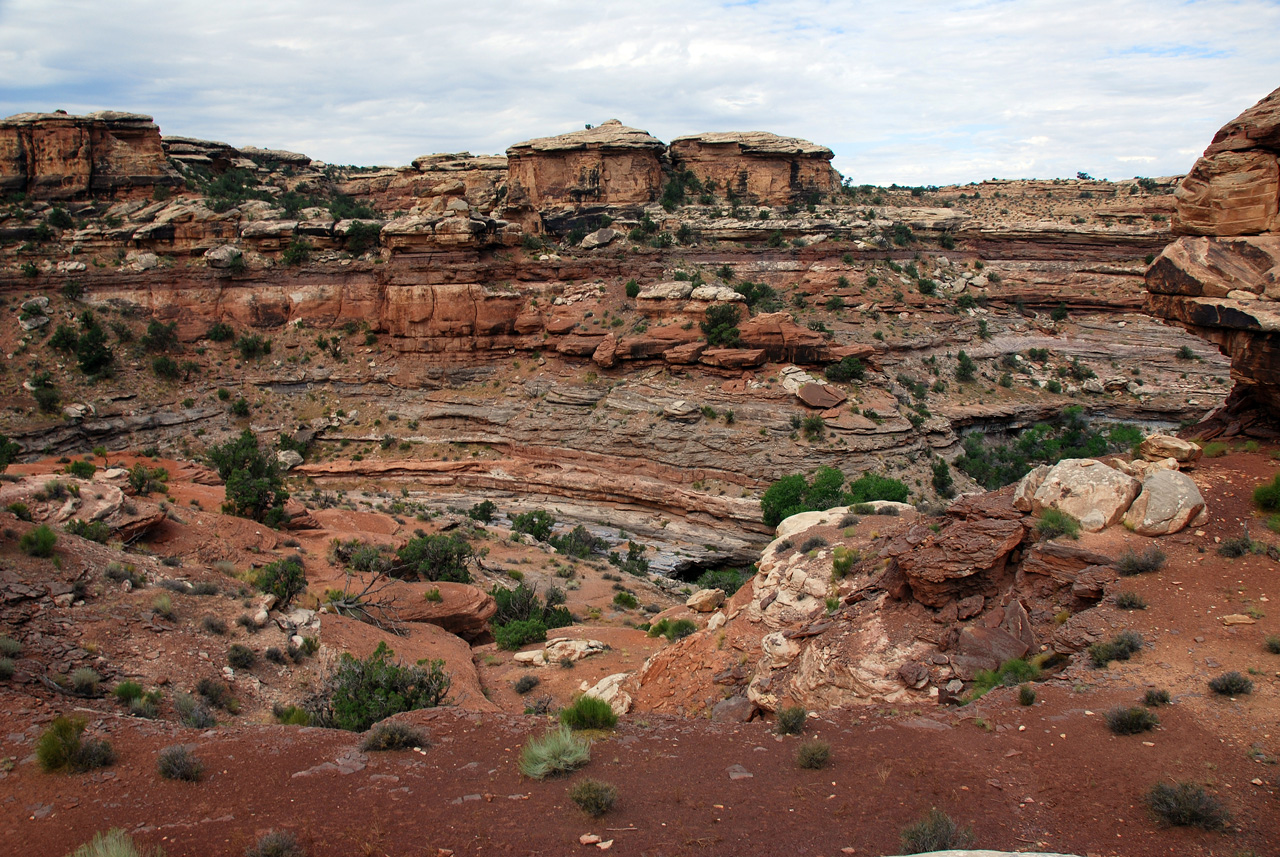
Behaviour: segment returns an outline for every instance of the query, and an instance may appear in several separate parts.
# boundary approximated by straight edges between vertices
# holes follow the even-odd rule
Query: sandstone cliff
[[[182,179],[166,160],[158,127],[148,115],[104,111],[77,117],[60,112],[18,114],[0,121],[0,193],[24,193],[34,198],[53,199],[80,198],[90,195],[115,195],[138,189],[149,191],[155,186],[170,187],[182,185]]]
[[[712,186],[722,189],[728,196],[753,204],[787,205],[800,201],[823,198],[840,188],[840,175],[829,165],[833,155],[831,150],[808,141],[764,132],[735,132],[731,133],[708,133],[679,137],[670,144],[670,157],[677,168],[691,171],[705,187]]]
[[[1275,303],[1280,297],[1280,220],[1276,219],[1280,201],[1280,90],[1276,90],[1222,128],[1176,191],[1177,208],[1173,223],[1175,233],[1183,236],[1167,247],[1147,273],[1148,305],[1154,313],[1176,321],[1218,345],[1231,358],[1238,399],[1255,401],[1275,414],[1280,413],[1280,317]]]

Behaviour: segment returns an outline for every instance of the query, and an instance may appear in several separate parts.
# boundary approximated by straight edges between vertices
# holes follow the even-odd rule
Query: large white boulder
[[[1137,480],[1094,459],[1064,459],[1045,472],[1039,467],[1023,478],[1015,492],[1015,507],[1038,514],[1047,508],[1055,508],[1079,520],[1083,529],[1090,532],[1097,532],[1118,522],[1141,491],[1142,484]],[[1029,503],[1030,509],[1022,508]]]
[[[1139,455],[1147,461],[1157,461],[1167,458],[1172,458],[1181,464],[1192,464],[1202,456],[1202,449],[1194,443],[1173,436],[1156,434],[1150,436],[1143,440],[1138,449]]]
[[[1141,536],[1159,536],[1178,532],[1203,516],[1207,517],[1205,502],[1195,483],[1187,474],[1170,470],[1158,470],[1145,477],[1141,492],[1131,505],[1124,517],[1124,523]]]

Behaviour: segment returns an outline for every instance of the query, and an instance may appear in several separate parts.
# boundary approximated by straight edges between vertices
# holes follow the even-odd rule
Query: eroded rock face
[[[1232,360],[1232,376],[1241,395],[1258,402],[1275,414],[1280,412],[1280,316],[1273,303],[1280,298],[1280,90],[1276,90],[1222,128],[1175,192],[1177,205],[1173,220],[1174,233],[1183,236],[1167,247],[1147,272],[1148,310],[1155,314],[1175,321],[1218,345]]]
[[[1051,467],[1040,466],[1024,477],[1015,491],[1014,507],[1037,515],[1047,508],[1055,508],[1079,520],[1082,528],[1089,532],[1097,532],[1118,522],[1140,492],[1141,484],[1136,479],[1093,459],[1066,459]]]
[[[912,594],[918,602],[939,609],[951,602],[973,595],[994,595],[1008,582],[1004,571],[1009,554],[1023,540],[1025,529],[1020,521],[983,519],[974,521],[953,520],[938,534],[925,525],[915,525],[888,544],[884,552],[907,578]]]
[[[182,185],[182,180],[167,162],[161,143],[159,128],[148,115],[103,111],[81,116],[58,113],[22,113],[0,121],[0,193],[24,193],[36,198],[55,199],[76,198],[91,195],[113,195],[135,189]]]
[[[787,205],[813,194],[827,194],[839,189],[840,176],[830,165],[833,154],[831,150],[808,141],[764,132],[726,132],[691,135],[673,139],[669,149],[672,160],[677,167],[693,172],[704,185],[712,181],[721,194],[731,193],[754,204]]]
[[[662,172],[659,157],[664,147],[662,142],[641,130],[624,126],[617,120],[610,120],[596,127],[552,137],[534,139],[515,144],[507,150],[509,173],[508,207],[536,210],[559,205],[630,205],[647,203],[657,199],[662,183]]]

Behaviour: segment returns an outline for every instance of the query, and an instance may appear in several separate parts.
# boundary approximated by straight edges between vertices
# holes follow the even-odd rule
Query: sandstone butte
[[[1278,546],[1251,506],[1252,488],[1272,478],[1277,392],[1274,343],[1280,98],[1274,93],[1224,128],[1184,178],[996,181],[940,188],[871,187],[838,176],[829,148],[769,132],[701,133],[664,142],[618,121],[511,145],[505,155],[431,154],[400,167],[334,167],[295,152],[164,135],[147,115],[25,113],[0,122],[0,285],[12,317],[3,327],[2,432],[18,445],[0,490],[0,633],[15,642],[0,697],[2,832],[34,854],[64,855],[96,831],[118,826],[171,854],[241,854],[271,827],[295,831],[312,854],[485,852],[560,853],[606,845],[628,853],[897,853],[899,832],[935,805],[974,829],[976,846],[1046,853],[1207,854],[1270,848],[1279,785],[1270,771],[1277,686],[1262,641],[1280,629],[1267,607]],[[438,660],[451,677],[446,706],[395,715],[428,733],[418,750],[374,753],[347,731],[270,724],[294,704],[322,717],[321,688],[342,654],[368,658],[382,642],[405,664]],[[567,806],[562,784],[521,778],[514,759],[551,713],[585,693],[606,700],[623,721],[597,740],[586,772],[619,786],[619,807],[598,823]],[[1138,423],[1146,440],[988,480],[973,464],[974,440],[1010,438],[1071,408],[1062,425]],[[247,430],[279,460],[290,495],[282,529],[219,511],[227,491],[204,453]],[[765,521],[759,499],[772,482],[824,466],[898,481],[904,494]],[[120,756],[106,774],[45,775],[31,753],[53,716],[76,711]],[[1230,829],[1191,835],[1158,825],[1143,799],[1157,781],[1203,784],[1234,813]],[[381,574],[414,538],[448,534],[472,546],[466,582]],[[573,621],[512,652],[498,647],[516,581],[565,604]],[[1111,735],[1104,714],[1158,687],[1174,695],[1151,739]],[[179,792],[155,776],[155,753],[181,742],[206,761],[206,780]],[[827,771],[796,767],[801,741],[771,732],[795,705],[810,713],[805,735],[831,744]],[[290,605],[253,588],[267,564],[291,557],[302,566],[306,586]],[[1253,672],[1254,694],[1225,702],[1204,684],[1226,668]],[[113,370],[87,377],[83,342],[99,323]],[[155,693],[151,706],[122,707],[106,693],[130,680]],[[54,562],[18,545],[41,524],[57,534]],[[1081,520],[1078,540],[1045,532],[1058,511]],[[552,513],[552,537],[538,541],[520,514]],[[1128,630],[1143,636],[1125,662],[1105,647]]]

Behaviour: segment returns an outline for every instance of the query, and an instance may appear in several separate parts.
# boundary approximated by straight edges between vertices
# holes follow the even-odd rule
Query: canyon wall
[[[90,195],[112,196],[140,189],[150,192],[152,188],[181,186],[183,180],[166,160],[158,127],[148,115],[104,111],[77,117],[60,112],[18,114],[0,121],[0,193],[23,193],[33,198],[48,199],[82,198]]]
[[[1166,248],[1147,273],[1148,307],[1155,314],[1177,322],[1214,343],[1231,358],[1238,403],[1256,403],[1274,415],[1280,412],[1280,304],[1280,183],[1280,90],[1274,91],[1221,129],[1177,190],[1173,230],[1180,237]]]
[[[675,167],[692,172],[706,188],[711,183],[730,198],[753,204],[788,205],[808,199],[822,198],[840,189],[840,175],[829,164],[834,155],[831,150],[808,141],[764,132],[731,132],[727,133],[706,133],[675,138],[668,151]]]

